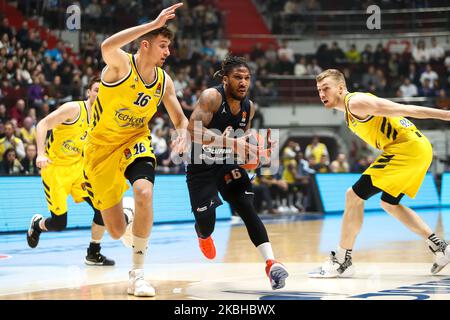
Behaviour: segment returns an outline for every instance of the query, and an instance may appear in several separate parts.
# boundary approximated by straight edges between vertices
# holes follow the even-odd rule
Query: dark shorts
[[[367,200],[371,197],[380,192],[382,192],[381,200],[390,204],[395,205],[399,204],[404,195],[403,192],[396,197],[393,196],[379,188],[375,187],[372,183],[371,176],[363,174],[360,178],[352,187],[353,191],[363,200]]]
[[[194,214],[198,214],[208,210],[214,209],[223,204],[223,203],[219,196],[219,184],[223,178],[222,176],[225,168],[231,170],[239,166],[236,165],[213,165],[206,167],[204,165],[200,171],[188,165],[187,174],[187,183],[192,211]]]

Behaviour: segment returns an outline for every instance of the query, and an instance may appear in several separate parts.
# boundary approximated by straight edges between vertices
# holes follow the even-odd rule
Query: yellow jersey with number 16
[[[114,83],[107,83],[102,79],[97,97],[92,107],[93,112],[88,140],[91,143],[101,145],[121,145],[140,136],[151,136],[147,125],[156,112],[164,94],[166,77],[165,71],[158,67],[155,67],[156,78],[152,83],[146,84],[137,69],[134,55],[128,54],[131,66],[128,75],[122,79]]]

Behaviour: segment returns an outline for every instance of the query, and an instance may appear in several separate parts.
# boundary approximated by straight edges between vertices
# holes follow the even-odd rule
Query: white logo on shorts
[[[205,207],[197,208],[197,212],[202,212],[206,210],[207,210],[207,206],[203,206]]]

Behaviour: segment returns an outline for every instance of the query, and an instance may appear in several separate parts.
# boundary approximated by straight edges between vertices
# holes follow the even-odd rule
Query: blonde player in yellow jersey
[[[348,92],[343,74],[335,69],[327,69],[316,77],[318,93],[322,102],[327,109],[336,109],[345,113],[345,119],[349,129],[370,145],[383,152],[363,174],[359,180],[346,192],[346,202],[341,231],[341,240],[336,252],[332,252],[328,261],[318,270],[309,274],[310,277],[351,277],[354,273],[351,256],[352,248],[363,223],[364,201],[381,191],[381,207],[415,233],[422,237],[435,255],[435,261],[431,269],[431,273],[436,274],[450,262],[450,248],[444,240],[439,239],[417,213],[399,203],[405,194],[412,198],[416,196],[432,160],[432,146],[425,136],[419,131],[413,123],[404,117],[423,119],[437,119],[450,121],[450,111],[417,106],[400,104],[366,93]]]
[[[54,231],[61,231],[65,229],[67,224],[67,196],[71,195],[76,203],[86,201],[94,209],[94,216],[91,228],[91,242],[85,260],[85,264],[107,266],[114,265],[114,261],[107,258],[100,253],[100,243],[105,231],[104,224],[99,210],[94,208],[86,190],[83,172],[82,150],[86,139],[91,111],[91,107],[97,96],[100,80],[97,76],[90,80],[87,92],[88,97],[87,101],[74,101],[66,103],[40,121],[37,126],[37,132],[36,136],[38,153],[36,161],[36,166],[42,169],[41,173],[44,191],[51,216],[45,219],[40,214],[36,214],[32,217],[29,229],[27,233],[27,241],[30,248],[35,248],[38,244],[41,232]],[[49,130],[51,131],[46,144],[46,137]]]
[[[153,221],[153,186],[155,175],[155,156],[152,149],[148,123],[156,112],[159,104],[163,102],[175,127],[181,134],[176,142],[180,149],[174,148],[175,152],[184,150],[186,130],[188,122],[177,99],[172,79],[161,67],[170,54],[169,47],[173,34],[165,25],[166,21],[175,17],[175,10],[183,4],[179,3],[163,10],[155,20],[149,23],[126,29],[107,38],[101,45],[102,56],[107,65],[102,72],[101,82],[98,95],[93,107],[93,116],[85,148],[85,174],[87,189],[95,207],[100,210],[107,229],[112,238],[117,239],[125,236],[127,241],[122,240],[132,246],[132,269],[129,274],[128,294],[139,296],[154,296],[156,292],[152,285],[144,280],[144,262]],[[122,197],[128,188],[127,179],[132,187],[134,196],[133,223],[124,219]],[[120,48],[135,40],[139,40],[139,48],[136,54],[128,54]]]

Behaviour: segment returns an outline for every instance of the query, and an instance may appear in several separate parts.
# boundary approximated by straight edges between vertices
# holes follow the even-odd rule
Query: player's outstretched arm
[[[436,119],[450,121],[450,111],[412,105],[406,105],[394,102],[387,99],[360,94],[358,94],[351,98],[349,104],[351,112],[363,118],[368,115],[393,117],[394,116],[401,116],[422,119]]]
[[[175,17],[175,10],[183,5],[183,3],[178,3],[163,10],[156,19],[148,23],[139,26],[128,28],[117,33],[104,40],[101,45],[101,50],[103,59],[109,68],[113,69],[115,75],[110,78],[118,79],[124,77],[129,70],[129,66],[127,54],[120,48],[137,39],[141,36],[151,31],[164,26],[167,21]]]
[[[47,132],[63,122],[71,122],[75,120],[79,115],[80,111],[80,107],[78,103],[72,101],[64,104],[56,110],[51,113],[44,118],[37,124],[36,131],[37,154],[36,165],[40,168],[44,168],[50,161],[45,155],[45,143]]]

